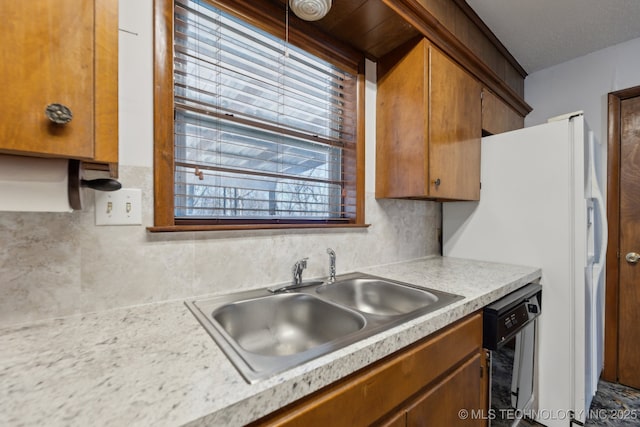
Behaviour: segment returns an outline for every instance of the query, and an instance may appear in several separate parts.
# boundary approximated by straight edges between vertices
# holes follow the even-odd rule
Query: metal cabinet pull
[[[46,105],[45,113],[49,120],[50,120],[54,123],[63,125],[68,123],[73,119],[73,115],[70,109],[64,105],[56,103]]]

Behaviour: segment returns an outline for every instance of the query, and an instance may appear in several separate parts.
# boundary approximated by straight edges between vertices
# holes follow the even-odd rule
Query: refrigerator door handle
[[[594,260],[594,269],[601,273],[604,268],[606,260],[606,255],[608,240],[608,223],[604,198],[601,190],[597,172],[597,159],[595,155],[598,148],[593,131],[588,131],[588,155],[589,163],[587,175],[587,197],[590,197],[597,206],[599,215],[593,215],[599,218],[599,224],[594,224],[594,232],[599,229],[601,238],[599,256],[598,260]],[[599,278],[600,274],[595,277]]]
[[[608,242],[608,223],[606,215],[606,210],[604,203],[603,196],[598,185],[596,184],[593,189],[594,190],[593,199],[597,207],[599,213],[598,217],[600,221],[599,227],[601,231],[601,238],[600,245],[599,258],[596,263],[600,270],[602,270],[606,261],[606,254]]]

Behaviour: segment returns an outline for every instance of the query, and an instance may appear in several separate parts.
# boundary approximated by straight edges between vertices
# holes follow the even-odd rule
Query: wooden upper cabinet
[[[503,101],[487,89],[483,89],[482,102],[482,130],[489,134],[497,134],[517,129],[524,128],[524,117],[511,108]]]
[[[442,200],[478,200],[480,192],[480,140],[482,135],[481,124],[481,84],[450,58],[425,39],[421,39],[418,43],[382,59],[379,63],[377,102],[377,139],[376,198],[422,198]]]
[[[478,200],[480,196],[480,161],[481,123],[481,84],[449,58],[435,48],[430,48],[431,57],[430,76],[431,82],[429,120],[430,124],[429,137],[430,163],[429,196],[441,199],[464,200]]]
[[[4,100],[0,107],[0,114],[3,119],[0,128],[0,152],[27,155],[74,158],[100,163],[117,163],[118,148],[117,83],[118,30],[117,25],[117,0],[67,0],[60,2],[45,0],[5,1],[0,4],[0,14],[3,18],[3,48],[0,54],[0,77],[4,83]],[[60,104],[69,109],[73,118],[66,124],[56,124],[47,117],[46,108],[53,104]]]

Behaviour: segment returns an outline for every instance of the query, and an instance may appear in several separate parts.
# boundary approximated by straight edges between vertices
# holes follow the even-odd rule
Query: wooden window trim
[[[196,221],[180,221],[175,219],[174,210],[174,138],[173,61],[173,16],[174,4],[173,0],[154,0],[154,226],[146,228],[152,232],[266,229],[368,227],[364,220],[365,177],[364,102],[365,85],[364,64],[364,54],[338,42],[329,39],[327,35],[298,19],[291,13],[289,19],[289,41],[321,58],[333,63],[357,75],[356,196],[356,213],[354,218],[341,223],[322,221],[289,221],[259,222],[238,224],[233,221],[220,221],[219,225]],[[268,2],[212,0],[213,5],[241,17],[257,27],[278,35],[278,29],[282,27],[283,13],[278,7]]]

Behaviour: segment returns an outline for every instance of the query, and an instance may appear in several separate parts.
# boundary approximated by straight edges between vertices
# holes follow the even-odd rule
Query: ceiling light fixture
[[[322,19],[330,10],[332,2],[331,0],[289,0],[289,4],[292,11],[300,18],[307,21],[316,21]]]

